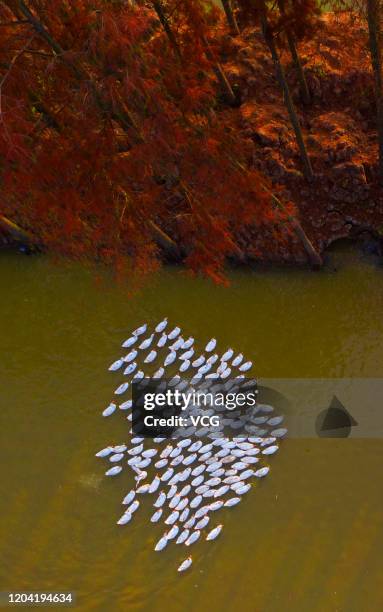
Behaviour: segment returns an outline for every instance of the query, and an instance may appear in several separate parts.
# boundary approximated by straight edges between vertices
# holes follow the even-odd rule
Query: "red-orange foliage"
[[[257,22],[263,6],[267,13],[268,21],[272,34],[277,35],[288,27],[298,40],[309,37],[318,26],[318,21],[321,11],[318,0],[285,0],[281,3],[271,0],[237,0],[243,18],[248,21]],[[278,8],[278,4],[282,5],[284,10],[282,15]]]
[[[34,17],[42,22],[49,36],[63,50],[57,53],[16,8],[20,3],[9,1],[0,2],[0,68],[0,147],[1,169],[0,206],[4,214],[32,231],[47,248],[69,256],[98,258],[104,261],[117,261],[126,253],[137,269],[152,269],[160,255],[150,222],[154,222],[178,242],[188,266],[220,279],[225,258],[235,251],[236,236],[243,226],[274,221],[277,215],[262,184],[263,178],[246,162],[246,147],[231,120],[231,110],[217,105],[217,89],[211,64],[204,51],[203,37],[209,37],[214,12],[207,15],[197,0],[166,3],[182,58],[177,58],[153,10],[126,2],[106,2],[102,0],[33,0],[27,4]]]

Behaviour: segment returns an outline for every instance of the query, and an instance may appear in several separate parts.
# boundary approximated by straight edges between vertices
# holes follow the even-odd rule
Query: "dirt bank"
[[[297,207],[302,225],[316,248],[321,252],[336,239],[343,237],[355,237],[362,233],[380,239],[383,234],[383,193],[377,182],[377,139],[373,98],[373,81],[367,44],[368,40],[367,24],[349,14],[340,15],[328,14],[323,18],[323,24],[314,40],[300,43],[299,50],[312,98],[311,104],[306,106],[300,101],[299,87],[288,51],[282,51],[282,57],[297,109],[315,176],[311,185],[307,183],[302,174],[302,166],[294,136],[277,82],[273,63],[260,31],[252,28],[245,29],[240,37],[233,39],[224,34],[221,40],[221,60],[232,84],[237,84],[241,92],[242,105],[230,111],[232,121],[246,136],[252,148],[252,162],[268,177],[283,199],[293,201]],[[241,246],[249,256],[274,261],[299,262],[308,260],[301,244],[295,236],[290,236],[280,245],[273,237],[273,231],[263,229],[241,238]]]

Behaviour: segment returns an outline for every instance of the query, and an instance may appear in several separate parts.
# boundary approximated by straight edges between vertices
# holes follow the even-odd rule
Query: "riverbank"
[[[377,138],[373,97],[373,79],[367,43],[368,39],[367,24],[356,16],[329,13],[323,17],[323,24],[314,40],[300,43],[299,51],[312,100],[310,105],[303,105],[300,100],[299,85],[287,50],[282,56],[315,175],[312,183],[308,184],[303,177],[301,163],[286,109],[276,80],[274,66],[259,30],[248,28],[236,40],[223,35],[221,60],[231,82],[238,84],[243,99],[240,108],[229,111],[233,121],[248,138],[254,165],[269,179],[284,201],[292,201],[298,209],[300,222],[315,247],[322,254],[329,245],[340,238],[365,238],[381,256],[381,240],[383,236],[383,193],[377,181]],[[294,263],[307,261],[307,257],[300,241],[293,235],[287,236],[286,241],[273,240],[273,229],[262,228],[262,232],[253,231],[243,239],[241,246],[249,257]]]
[[[280,51],[314,174],[313,180],[308,183],[303,174],[301,160],[289,118],[276,77],[274,64],[259,27],[243,27],[239,36],[231,37],[223,16],[215,23],[210,43],[238,100],[232,107],[219,100],[214,109],[208,108],[220,126],[238,137],[248,173],[257,170],[284,207],[289,206],[300,225],[297,232],[295,219],[283,213],[283,220],[270,209],[261,220],[254,203],[257,197],[262,199],[255,181],[254,191],[248,187],[247,200],[238,195],[238,222],[234,228],[226,209],[233,201],[220,187],[221,177],[218,172],[212,191],[210,210],[196,208],[179,174],[179,166],[194,168],[210,179],[202,156],[185,161],[190,152],[182,148],[174,155],[175,165],[162,176],[155,176],[147,196],[161,199],[151,218],[145,215],[145,209],[138,211],[142,218],[135,219],[126,203],[108,207],[108,191],[100,195],[96,212],[91,210],[93,203],[86,145],[76,167],[68,166],[68,185],[59,181],[55,170],[46,177],[29,176],[36,193],[17,193],[21,175],[12,177],[16,198],[4,193],[4,215],[32,233],[29,240],[0,224],[0,245],[23,247],[37,244],[64,254],[115,260],[115,251],[122,256],[148,252],[142,258],[156,256],[183,263],[196,248],[204,269],[220,256],[220,243],[227,241],[221,250],[233,260],[248,264],[255,262],[308,264],[310,247],[319,259],[333,242],[342,238],[361,239],[370,251],[381,257],[383,230],[383,195],[377,179],[377,139],[373,98],[373,79],[369,54],[367,23],[349,12],[341,14],[327,13],[314,36],[297,44],[311,100],[303,105],[295,69],[286,48]],[[56,142],[62,147],[61,132],[50,123],[39,146],[56,151]],[[145,187],[144,159],[132,189],[138,203]],[[117,151],[110,163],[124,164],[132,155]],[[84,177],[78,178],[81,189],[73,186],[70,176],[84,167]],[[120,198],[128,198],[126,188],[108,180]],[[58,163],[71,159],[65,147],[58,155]],[[223,165],[227,160],[218,156],[213,162]],[[213,71],[210,86],[216,90]],[[232,202],[221,203],[220,197],[225,197]],[[190,156],[196,156],[196,148],[191,148]],[[142,205],[146,207],[148,201],[142,195]],[[99,166],[106,168],[109,163],[107,159]],[[88,201],[83,195],[90,188]],[[208,146],[216,147],[213,138]],[[44,173],[44,165],[37,170]],[[189,178],[193,186],[193,172]]]

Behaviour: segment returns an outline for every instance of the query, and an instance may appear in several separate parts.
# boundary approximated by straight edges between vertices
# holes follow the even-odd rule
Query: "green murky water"
[[[344,249],[331,255],[338,272],[269,271],[233,273],[230,289],[216,287],[206,281],[189,279],[172,270],[161,272],[141,294],[129,300],[124,290],[107,277],[99,286],[90,272],[78,266],[59,266],[45,258],[0,254],[1,317],[0,420],[0,590],[75,590],[80,610],[237,611],[377,611],[383,609],[383,497],[381,481],[383,466],[383,441],[359,439],[340,440],[288,439],[273,461],[270,475],[250,492],[240,506],[222,513],[225,534],[210,546],[202,542],[195,545],[193,570],[180,577],[174,569],[186,554],[173,545],[160,554],[152,552],[162,527],[149,524],[150,508],[147,504],[125,528],[115,524],[121,513],[120,503],[131,482],[126,471],[116,479],[103,478],[104,464],[93,457],[96,451],[109,443],[124,442],[127,422],[121,418],[101,419],[100,412],[110,400],[114,383],[105,367],[119,354],[119,344],[129,330],[143,321],[155,322],[166,315],[198,338],[217,337],[222,347],[232,344],[256,362],[259,377],[383,377],[383,269]]]

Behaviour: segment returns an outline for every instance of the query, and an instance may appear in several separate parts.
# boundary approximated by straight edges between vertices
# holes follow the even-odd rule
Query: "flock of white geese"
[[[105,448],[96,453],[96,457],[105,458],[110,465],[105,474],[110,477],[120,474],[125,467],[133,472],[135,484],[122,500],[125,510],[116,524],[124,525],[132,521],[143,497],[151,496],[153,503],[152,523],[163,521],[166,530],[157,541],[154,550],[161,551],[171,543],[185,544],[188,548],[203,537],[208,541],[216,540],[224,526],[215,520],[216,512],[222,509],[236,506],[258,481],[269,473],[268,457],[278,452],[279,440],[286,435],[288,429],[280,426],[284,417],[274,415],[272,406],[260,404],[245,410],[231,410],[229,415],[224,415],[217,427],[183,427],[175,431],[171,439],[160,438],[146,439],[132,431],[132,397],[118,403],[116,399],[106,407],[102,414],[107,418],[117,411],[126,411],[130,423],[129,442]],[[122,373],[123,379],[114,392],[117,397],[130,393],[132,382],[151,378],[164,380],[164,384],[179,390],[193,390],[208,385],[213,392],[216,384],[226,392],[254,386],[255,379],[246,378],[244,373],[251,369],[252,363],[229,347],[221,356],[216,352],[217,341],[213,337],[198,354],[193,336],[184,340],[178,325],[169,331],[167,317],[148,332],[148,324],[138,327],[121,346],[129,351],[111,364],[109,371]],[[226,408],[192,406],[193,414],[213,414]],[[177,568],[180,573],[192,566],[192,556],[188,556]],[[151,373],[149,363],[158,368]]]

